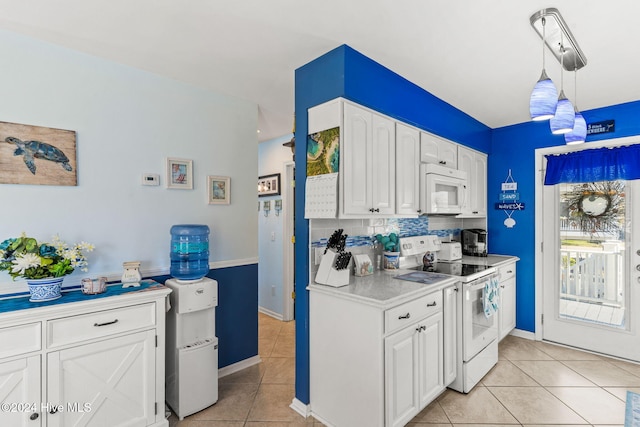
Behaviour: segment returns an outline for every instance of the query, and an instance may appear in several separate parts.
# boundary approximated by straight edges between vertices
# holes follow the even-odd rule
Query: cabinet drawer
[[[442,310],[442,292],[438,291],[386,311],[385,314],[385,333],[391,333],[415,322]]]
[[[498,268],[499,276],[499,281],[504,281],[509,279],[513,277],[515,277],[516,271],[516,267],[515,263],[513,263]]]
[[[155,308],[155,302],[146,304],[126,307],[52,320],[47,323],[47,327],[49,347],[54,347],[129,331],[147,327],[152,327],[156,325]]]
[[[9,327],[0,329],[0,343],[3,343],[0,347],[0,359],[39,350],[41,349],[41,322]]]

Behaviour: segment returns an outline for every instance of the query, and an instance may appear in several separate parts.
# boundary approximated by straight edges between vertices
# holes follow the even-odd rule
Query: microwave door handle
[[[466,203],[467,192],[466,189],[467,186],[464,184],[459,185],[461,186],[462,192],[461,190],[462,195],[460,207],[464,207]]]

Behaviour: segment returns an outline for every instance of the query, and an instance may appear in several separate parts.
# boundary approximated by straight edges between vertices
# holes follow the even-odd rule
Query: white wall
[[[283,238],[284,216],[282,211],[279,216],[275,216],[274,204],[276,199],[283,199],[283,207],[285,206],[282,192],[277,196],[259,197],[260,207],[258,214],[258,239],[259,251],[258,282],[258,305],[264,311],[277,316],[282,316],[284,312],[283,288],[284,282],[283,266],[284,258],[284,243]],[[259,163],[258,170],[259,176],[281,173],[281,185],[284,185],[285,171],[285,163],[292,161],[292,154],[291,149],[282,145],[285,142],[290,141],[293,135],[289,134],[282,137],[259,143]],[[271,210],[268,216],[264,216],[262,205],[265,200],[270,200]]]
[[[210,261],[230,265],[257,262],[256,184],[257,180],[257,108],[255,104],[203,90],[162,77],[4,31],[0,31],[0,50],[2,57],[0,72],[0,121],[73,130],[77,131],[77,158],[78,186],[73,187],[0,184],[0,241],[24,231],[39,239],[48,239],[57,232],[68,243],[84,240],[95,244],[96,249],[90,256],[90,274],[76,272],[64,281],[68,285],[84,276],[102,274],[121,275],[123,261],[140,260],[144,271],[168,270],[171,225],[181,223],[207,224],[210,228]],[[194,190],[165,189],[165,157],[185,158],[194,160]],[[206,175],[231,176],[231,205],[208,205],[206,199]],[[141,186],[142,173],[158,173],[162,184],[158,187]],[[0,293],[7,290],[12,278],[3,272],[0,276]]]

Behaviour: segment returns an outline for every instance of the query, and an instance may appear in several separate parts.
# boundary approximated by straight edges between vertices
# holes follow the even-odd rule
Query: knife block
[[[336,270],[334,267],[336,258],[338,254],[330,248],[322,257],[315,280],[316,283],[322,284],[334,287],[339,287],[349,285],[349,273],[350,269],[346,268],[341,270]]]

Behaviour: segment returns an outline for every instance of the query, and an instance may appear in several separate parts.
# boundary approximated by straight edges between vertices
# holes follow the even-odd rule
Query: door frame
[[[284,163],[284,177],[282,189],[283,199],[283,301],[283,321],[289,321],[294,319],[294,301],[292,297],[294,289],[294,262],[295,244],[291,242],[294,235],[294,202],[295,162],[289,161]]]
[[[640,136],[632,136],[593,142],[577,145],[567,145],[536,149],[535,154],[535,267],[535,340],[540,342],[543,338],[543,329],[542,318],[544,301],[543,296],[544,289],[543,282],[543,255],[542,251],[543,241],[543,199],[544,175],[546,163],[544,156],[551,154],[561,154],[589,149],[630,145],[634,143],[640,143]]]

